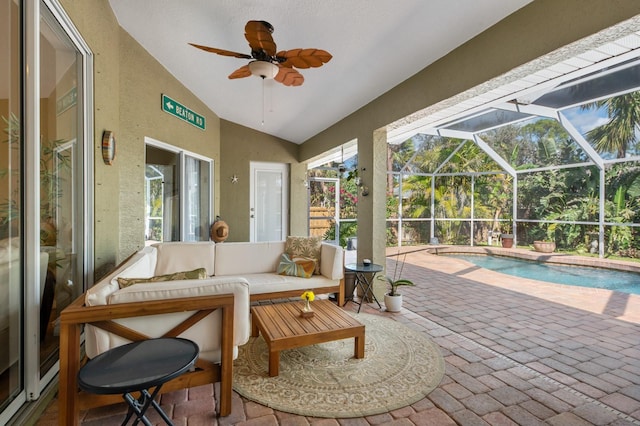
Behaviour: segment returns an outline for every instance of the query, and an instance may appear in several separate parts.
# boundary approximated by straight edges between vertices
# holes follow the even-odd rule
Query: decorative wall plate
[[[102,155],[104,163],[108,165],[112,164],[114,160],[116,151],[116,144],[115,137],[112,131],[105,130],[103,134],[102,143]]]

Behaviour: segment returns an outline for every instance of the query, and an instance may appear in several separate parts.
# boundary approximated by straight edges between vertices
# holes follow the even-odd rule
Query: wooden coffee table
[[[251,308],[252,316],[252,336],[257,337],[261,332],[269,350],[269,376],[273,377],[279,375],[279,367],[280,351],[295,348],[353,337],[355,337],[354,356],[359,359],[364,357],[365,335],[365,326],[344,311],[328,300],[317,300],[310,305],[315,313],[312,318],[302,318],[300,315],[304,302],[291,302],[256,306]]]

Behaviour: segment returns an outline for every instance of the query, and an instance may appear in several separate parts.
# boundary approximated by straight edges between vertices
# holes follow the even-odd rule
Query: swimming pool
[[[465,260],[483,268],[510,275],[542,281],[585,287],[606,289],[633,294],[640,294],[640,274],[629,272],[587,267],[542,263],[504,257],[480,255],[465,255],[447,254],[447,256]]]

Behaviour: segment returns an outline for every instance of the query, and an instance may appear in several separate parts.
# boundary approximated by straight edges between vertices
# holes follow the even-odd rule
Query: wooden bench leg
[[[221,358],[220,373],[221,377],[220,384],[220,405],[219,416],[225,416],[231,415],[232,403],[232,391],[233,369],[233,327],[222,327]],[[233,324],[234,314],[234,309],[232,304],[231,306],[223,308],[222,318],[223,317],[222,324]]]
[[[77,382],[77,375],[80,365],[80,324],[61,324],[60,337],[60,362],[58,402],[59,406],[59,426],[77,426],[79,421],[78,387]]]

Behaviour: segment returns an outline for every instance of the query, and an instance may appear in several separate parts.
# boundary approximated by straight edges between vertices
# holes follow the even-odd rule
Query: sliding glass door
[[[22,114],[21,91],[22,86],[20,52],[22,27],[21,23],[22,10],[21,3],[10,0],[0,0],[0,87],[0,114],[2,128],[0,150],[0,409],[4,410],[18,395],[24,388],[22,377],[23,366],[21,341],[23,328],[22,319],[24,311],[22,303],[23,281],[22,267],[23,262],[21,180],[23,169],[21,162],[23,121]]]
[[[91,222],[87,206],[91,204],[88,177],[92,172],[91,154],[86,149],[91,121],[90,79],[91,59],[89,50],[58,3],[53,0],[32,1],[0,0],[0,116],[2,120],[0,152],[0,424],[5,424],[27,401],[38,399],[42,390],[55,376],[58,370],[59,346],[59,317],[61,310],[82,293],[88,284],[86,271],[91,268],[92,252],[87,224]]]
[[[41,252],[40,293],[40,354],[41,376],[57,362],[59,344],[58,319],[61,311],[83,292],[82,262],[78,260],[77,253],[84,253],[83,240],[83,161],[82,126],[84,114],[78,92],[82,90],[82,56],[73,42],[47,7],[42,7],[40,27],[40,151],[39,158],[40,204],[39,215]]]

